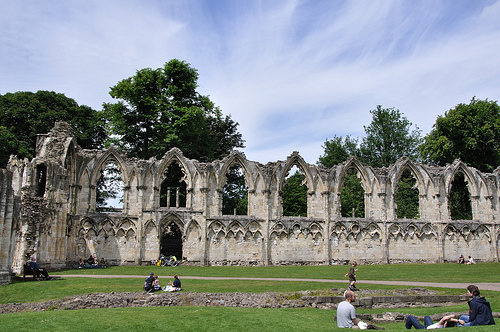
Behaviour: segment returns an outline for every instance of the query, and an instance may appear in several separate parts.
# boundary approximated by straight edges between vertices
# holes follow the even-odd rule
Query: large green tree
[[[326,140],[323,146],[324,150],[324,154],[319,157],[318,164],[325,166],[329,168],[333,167],[333,166],[346,161],[349,156],[359,156],[358,139],[352,138],[348,135],[344,138],[340,136],[335,135],[332,139]]]
[[[5,167],[11,154],[16,155],[21,158],[31,158],[35,156],[35,150],[37,134],[49,132],[57,121],[66,121],[73,127],[79,145],[84,148],[97,148],[101,147],[106,135],[102,118],[100,113],[85,105],[78,105],[76,101],[67,97],[63,94],[49,91],[39,91],[35,92],[19,92],[0,95],[0,167]]]
[[[344,138],[336,136],[332,139],[326,141],[323,147],[325,152],[319,159],[318,164],[330,167],[343,162],[350,156],[356,156],[363,162],[375,167],[385,167],[395,162],[403,156],[407,156],[414,160],[419,160],[418,147],[422,140],[418,127],[412,128],[413,124],[398,110],[393,108],[383,108],[379,105],[375,110],[370,111],[372,115],[372,121],[369,126],[364,126],[366,136],[363,137],[361,143],[358,148],[358,140],[348,136]],[[341,208],[342,216],[349,217],[353,215],[354,210],[354,217],[364,217],[364,192],[356,171],[351,168],[347,173],[341,193]],[[398,204],[398,215],[410,218],[418,218],[418,192],[413,188],[414,180],[410,172],[404,172],[399,182],[396,200]]]
[[[484,172],[491,172],[500,165],[500,107],[496,101],[480,100],[472,98],[469,104],[460,104],[446,112],[443,116],[438,117],[431,132],[425,136],[424,141],[420,148],[422,157],[425,161],[443,165],[450,163],[459,158],[464,162]]]
[[[238,123],[234,122],[230,116],[224,116],[219,108],[215,106],[208,96],[200,95],[197,91],[199,73],[187,63],[174,58],[166,63],[163,68],[153,69],[149,68],[138,70],[135,76],[123,80],[111,88],[110,95],[119,101],[115,103],[104,103],[104,111],[109,119],[107,127],[113,138],[112,142],[126,150],[130,156],[146,159],[152,157],[161,158],[165,152],[174,147],[180,148],[185,156],[203,161],[210,161],[222,158],[235,148],[244,147],[244,142],[240,134],[237,130]]]
[[[391,108],[383,108],[379,104],[376,109],[370,111],[372,115],[372,121],[369,126],[364,126],[366,135],[362,140],[360,146],[361,160],[366,163],[374,167],[386,167],[395,162],[401,157],[406,156],[413,160],[418,160],[419,154],[418,148],[422,141],[421,134],[421,130],[416,126],[412,129],[413,124],[397,109]]]

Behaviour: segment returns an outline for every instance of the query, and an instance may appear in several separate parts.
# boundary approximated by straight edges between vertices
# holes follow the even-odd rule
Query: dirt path
[[[469,283],[448,283],[420,282],[398,281],[363,280],[357,282],[358,287],[362,288],[364,284],[398,285],[405,286],[428,287],[461,288],[465,290]],[[335,283],[346,283],[346,280],[320,279],[310,279],[288,278],[267,278],[233,277],[213,277],[191,276],[181,276],[181,279],[215,280],[250,280],[273,281],[289,281],[312,282]],[[56,277],[68,278],[73,277],[96,278],[144,278],[147,276],[137,275],[76,275],[53,275]],[[474,283],[481,290],[500,291],[500,283]]]

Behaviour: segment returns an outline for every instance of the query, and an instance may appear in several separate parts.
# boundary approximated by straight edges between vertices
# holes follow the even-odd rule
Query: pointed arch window
[[[39,164],[41,165],[37,165],[36,172],[36,192],[35,196],[39,197],[43,197],[45,193],[46,186],[47,166],[43,164]]]
[[[417,181],[409,169],[405,169],[402,174],[398,182],[398,188],[396,192],[395,198],[396,206],[396,212],[397,218],[402,219],[404,218],[409,219],[419,219],[419,192],[416,186]]]
[[[184,179],[184,173],[181,167],[177,161],[173,161],[168,167],[167,171],[165,173],[165,178],[161,184],[160,195],[160,207],[186,207],[186,201],[187,189],[186,183]]]
[[[298,167],[295,164],[288,172],[282,192],[283,212],[283,216],[300,216],[307,217],[307,193],[308,189],[305,183],[305,176],[302,170]]]
[[[341,191],[341,213],[342,217],[348,217],[365,218],[365,192],[361,184],[361,181],[359,177],[359,173],[355,167],[350,167],[346,173]]]
[[[245,174],[241,166],[237,162],[228,169],[226,176],[226,182],[223,188],[222,201],[222,215],[248,215],[248,188],[245,179]]]
[[[472,220],[472,211],[470,194],[464,174],[461,172],[456,173],[452,182],[449,197],[449,209],[450,215],[452,220]]]
[[[104,212],[123,209],[123,200],[124,184],[121,176],[121,172],[117,164],[114,160],[110,160],[103,169],[96,185],[96,212]]]

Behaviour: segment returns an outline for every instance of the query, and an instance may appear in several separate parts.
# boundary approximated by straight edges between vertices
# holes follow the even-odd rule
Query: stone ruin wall
[[[247,160],[244,154],[236,151],[221,160],[204,163],[184,157],[181,151],[175,148],[167,152],[161,160],[127,158],[123,151],[115,147],[103,150],[84,150],[79,147],[69,126],[65,123],[57,123],[52,132],[38,137],[36,157],[30,161],[11,157],[8,167],[0,171],[0,278],[5,279],[12,272],[19,272],[24,261],[33,254],[40,263],[51,268],[58,268],[94,253],[114,264],[143,264],[159,257],[161,237],[173,222],[182,233],[182,257],[186,263],[204,265],[342,264],[354,259],[362,263],[435,262],[454,261],[461,254],[485,261],[499,261],[498,244],[500,240],[499,203],[500,167],[493,173],[482,173],[458,160],[444,167],[424,165],[402,158],[388,168],[373,168],[352,158],[331,168],[309,164],[295,151],[286,160],[263,164]],[[105,213],[96,213],[96,183],[108,162],[114,162],[119,168],[124,186],[122,210]],[[243,170],[248,191],[248,212],[246,216],[222,215],[222,194],[228,169],[236,163]],[[307,217],[285,217],[282,212],[282,189],[288,173],[294,165],[304,173],[307,189]],[[365,194],[365,218],[347,218],[340,215],[340,194],[346,173],[351,168],[357,169]],[[395,196],[398,180],[407,168],[415,178],[419,194],[419,220],[396,219]],[[174,161],[182,168],[186,185],[186,207],[160,207],[160,188],[168,168]],[[473,220],[451,220],[448,205],[451,183],[457,171],[463,173],[470,192]]]

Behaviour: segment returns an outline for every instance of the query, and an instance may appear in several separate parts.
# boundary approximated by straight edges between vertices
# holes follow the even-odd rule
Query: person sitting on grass
[[[359,328],[355,310],[354,306],[351,303],[355,301],[356,297],[355,293],[351,290],[347,290],[344,294],[346,300],[338,304],[337,309],[337,326],[340,328],[352,328],[356,329]]]
[[[154,291],[162,290],[161,289],[161,287],[159,283],[158,275],[154,275],[155,281],[154,280],[153,285]]]
[[[182,290],[181,289],[181,283],[179,279],[177,274],[174,274],[174,281],[169,281],[170,285],[166,286],[163,290],[169,292],[173,292]]]
[[[459,317],[458,324],[460,326],[468,326],[491,325],[495,325],[495,323],[490,305],[490,304],[485,298],[480,296],[480,292],[477,286],[473,285],[469,285],[467,288],[467,295],[472,298],[468,301],[469,307],[469,315],[463,315]]]
[[[472,265],[476,263],[475,262],[471,256],[468,256],[469,258],[467,262],[464,264],[468,265]]]
[[[435,329],[449,327],[453,327],[457,326],[457,320],[454,315],[445,316],[437,323],[433,323],[431,317],[427,315],[424,318],[424,326],[412,315],[408,315],[406,321],[405,325],[406,329],[410,329],[413,327],[416,329]]]
[[[155,280],[154,274],[152,271],[149,276],[145,279],[145,282],[143,288],[146,292],[153,292],[155,291],[154,287],[154,283],[156,279]]]

